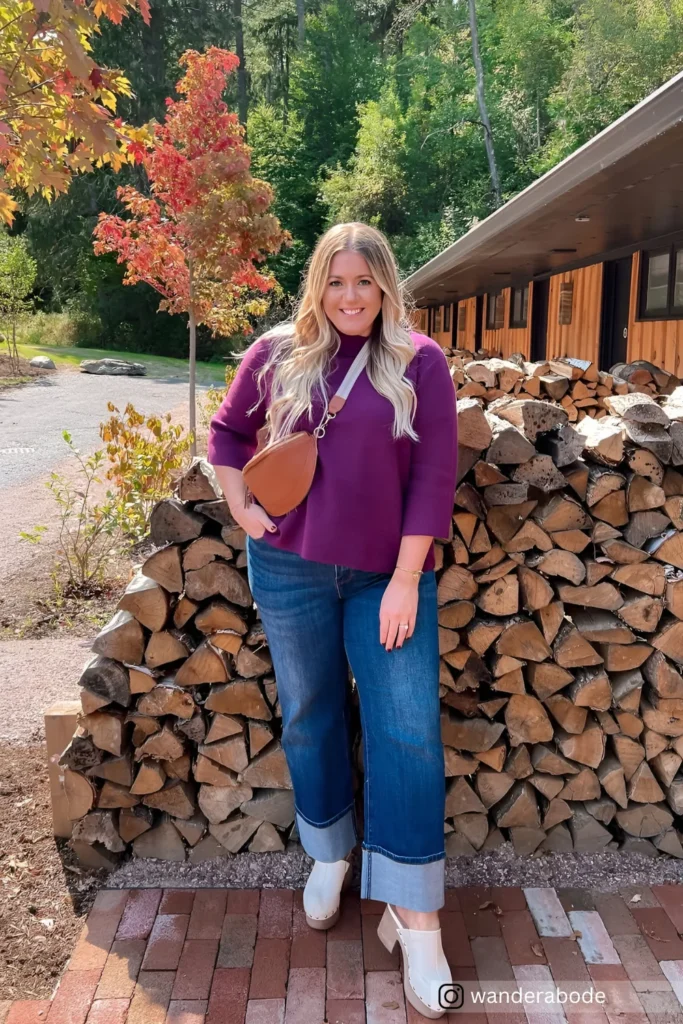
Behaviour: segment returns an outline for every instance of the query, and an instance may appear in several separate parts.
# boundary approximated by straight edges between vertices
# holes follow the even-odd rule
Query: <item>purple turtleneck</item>
[[[376,392],[364,370],[355,383],[341,413],[328,424],[325,435],[318,441],[318,461],[312,486],[304,502],[284,516],[270,516],[279,530],[264,533],[263,541],[311,560],[381,573],[394,573],[402,535],[425,535],[445,539],[449,536],[456,480],[457,432],[455,391],[444,352],[435,341],[416,332],[410,332],[416,354],[404,373],[414,386],[418,402],[412,426],[421,440],[392,439],[394,411],[390,401]],[[256,451],[256,431],[263,425],[271,391],[266,378],[265,398],[250,416],[246,412],[258,401],[258,389],[252,375],[265,359],[270,341],[260,337],[249,348],[222,404],[209,425],[208,462],[241,469]],[[340,333],[340,350],[332,361],[326,382],[330,399],[367,338]],[[312,418],[302,417],[293,428],[311,430],[320,422],[325,407],[315,395]],[[431,543],[422,568],[425,572],[435,568],[434,547]]]

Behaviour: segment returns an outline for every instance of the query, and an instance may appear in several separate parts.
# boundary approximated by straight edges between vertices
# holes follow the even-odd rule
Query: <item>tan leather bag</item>
[[[302,502],[308,493],[313,482],[317,461],[317,443],[319,438],[324,436],[327,423],[334,418],[342,408],[355,382],[365,366],[369,355],[370,339],[368,339],[354,360],[342,383],[331,400],[319,424],[312,433],[299,431],[282,438],[270,445],[264,446],[267,427],[262,427],[257,433],[257,448],[254,455],[243,468],[242,473],[247,490],[245,497],[245,507],[249,502],[249,497],[253,496],[269,515],[280,516],[286,514]]]

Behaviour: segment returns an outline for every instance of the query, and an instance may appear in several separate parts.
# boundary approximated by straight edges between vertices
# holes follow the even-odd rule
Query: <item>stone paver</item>
[[[338,924],[328,931],[310,929],[305,920],[301,890],[150,890],[100,891],[52,1001],[0,1002],[0,1024],[323,1024],[419,1024],[424,1018],[405,999],[400,945],[389,954],[376,935],[384,905],[345,892]],[[454,979],[470,994],[471,1011],[446,1013],[443,1024],[679,1024],[683,1015],[683,886],[629,887],[612,894],[583,890],[473,888],[448,890],[441,918],[443,947]],[[604,1007],[568,1004],[564,1008],[513,1004],[487,1012],[471,1002],[471,992],[553,991],[555,987],[577,994],[600,990],[608,1001]]]

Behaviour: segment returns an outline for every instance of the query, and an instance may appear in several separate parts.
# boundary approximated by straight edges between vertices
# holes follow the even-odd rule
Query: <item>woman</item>
[[[234,519],[247,531],[248,578],[271,651],[282,712],[282,741],[294,789],[296,818],[302,845],[315,862],[302,897],[309,925],[327,929],[338,919],[340,894],[350,875],[349,855],[357,841],[349,745],[346,694],[350,664],[359,694],[363,737],[364,789],[361,896],[388,903],[378,933],[389,950],[400,941],[407,999],[427,1017],[442,1017],[438,987],[452,980],[441,944],[438,909],[444,905],[444,848],[445,770],[440,730],[438,625],[433,537],[449,536],[456,476],[457,435],[455,393],[445,356],[436,341],[408,329],[394,256],[383,233],[362,223],[336,224],[321,237],[311,258],[296,317],[261,336],[247,350],[225,400],[210,424],[209,453]],[[319,439],[317,468],[307,499],[286,515],[272,517],[246,494],[241,470],[257,449],[256,431],[266,425],[269,441],[319,424],[329,401],[368,338],[369,359],[342,408]]]

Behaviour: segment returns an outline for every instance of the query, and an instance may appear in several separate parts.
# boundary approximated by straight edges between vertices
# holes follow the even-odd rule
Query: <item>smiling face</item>
[[[331,261],[322,300],[323,309],[331,322],[342,334],[368,336],[374,322],[382,307],[382,291],[372,274],[365,258],[358,252],[351,250],[343,250],[335,254]]]

